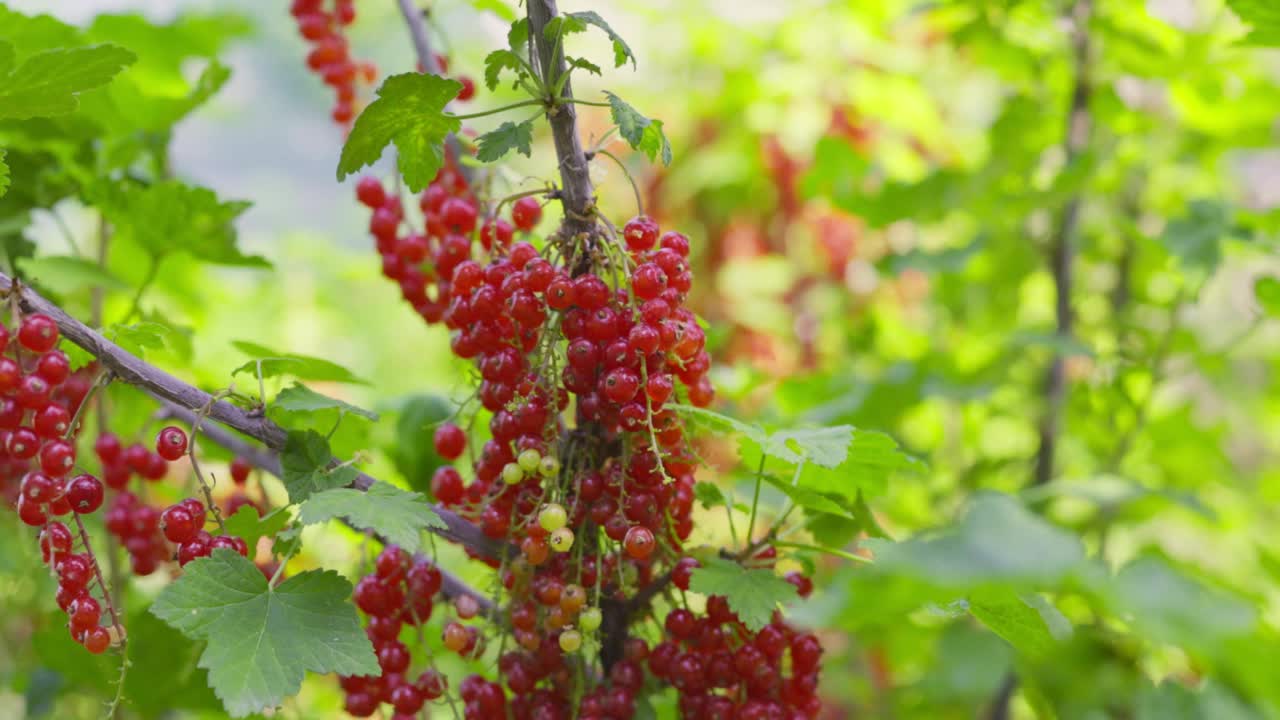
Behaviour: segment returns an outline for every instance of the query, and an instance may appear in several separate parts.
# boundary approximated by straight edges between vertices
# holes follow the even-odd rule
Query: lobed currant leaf
[[[672,159],[672,150],[663,130],[662,122],[644,116],[615,94],[605,91],[610,104],[613,121],[618,125],[620,134],[626,139],[632,148],[644,152],[652,161],[660,155],[664,165],[669,165]]]
[[[495,90],[500,80],[501,73],[505,70],[510,70],[517,73],[518,77],[523,77],[527,74],[522,58],[513,50],[500,49],[490,53],[484,60],[485,70],[485,84],[491,90]]]
[[[225,519],[226,534],[242,538],[252,554],[261,537],[274,537],[289,524],[291,518],[286,508],[278,508],[264,516],[259,516],[257,508],[246,505],[239,508],[235,514]]]
[[[515,16],[515,12],[502,0],[470,0],[470,3],[476,10],[492,12],[503,20],[510,21],[514,20]]]
[[[334,489],[314,494],[300,506],[299,519],[304,524],[320,523],[339,517],[346,518],[354,527],[375,530],[407,551],[416,553],[421,547],[421,531],[430,528],[446,528],[445,524],[430,506],[422,494],[403,490],[384,482],[375,482],[366,492],[345,488]]]
[[[705,481],[700,481],[694,484],[694,495],[696,500],[702,505],[704,509],[709,509],[720,506],[728,506],[728,500],[718,486],[713,483]]]
[[[522,17],[512,22],[507,36],[509,48],[517,52],[525,48],[529,40],[529,26],[527,18]]]
[[[779,604],[793,601],[798,598],[796,588],[771,570],[759,569],[748,569],[737,563],[715,557],[708,557],[703,560],[701,566],[693,571],[690,581],[690,590],[707,595],[720,595],[725,597],[730,607],[749,630],[758,631],[769,623],[773,612]]]
[[[295,575],[273,589],[254,563],[229,549],[221,548],[186,565],[182,576],[158,595],[150,610],[153,614],[191,638],[208,641],[198,666],[209,671],[209,683],[233,718],[277,707],[285,697],[297,694],[306,672],[352,675],[376,674],[380,671],[371,644],[361,628],[353,605],[349,602],[352,586],[335,572],[311,570]]]
[[[137,59],[133,52],[118,46],[107,44],[73,48],[60,48],[40,51],[25,58],[20,64],[16,64],[16,50],[10,42],[0,42],[0,120],[54,116],[74,112],[79,106],[79,93],[107,84],[122,70]]]
[[[173,180],[164,180],[147,186],[120,183],[99,187],[97,200],[104,214],[113,223],[117,236],[127,236],[139,245],[157,262],[165,255],[175,252],[185,252],[203,261],[217,264],[237,266],[270,267],[270,263],[261,257],[243,254],[238,248],[234,222],[252,204],[244,201],[223,201],[211,190]]]
[[[18,264],[24,274],[42,286],[60,294],[69,294],[96,287],[112,290],[124,290],[131,287],[113,273],[97,263],[81,257],[65,256],[44,256],[21,259]],[[0,185],[7,179],[0,175]]]
[[[583,58],[577,57],[565,57],[569,68],[576,68],[585,70],[598,76],[602,76],[602,71],[599,66]]]
[[[459,94],[463,86],[457,81],[433,75],[415,72],[389,76],[377,91],[378,98],[368,105],[357,118],[343,148],[337,170],[337,179],[341,180],[378,160],[388,144],[394,143],[398,151],[398,165],[408,187],[415,192],[420,192],[432,180],[443,165],[444,157],[443,143],[447,135],[460,129],[461,121],[445,112],[445,106]]]
[[[285,448],[280,457],[283,479],[291,503],[302,502],[314,494],[349,485],[358,474],[351,466],[329,467],[333,457],[326,438],[313,430],[289,431]]]
[[[322,382],[339,382],[353,384],[368,384],[366,381],[356,376],[344,367],[325,359],[291,353],[282,353],[250,341],[233,341],[232,346],[255,359],[236,368],[232,374],[248,373],[256,377],[260,365],[262,377],[267,378],[283,375],[290,375],[298,379]]]
[[[343,413],[353,414],[375,422],[379,417],[377,413],[316,392],[303,385],[295,383],[277,394],[271,405],[276,408],[289,412],[312,412],[329,409],[336,409]]]
[[[476,157],[483,162],[495,162],[513,149],[527,157],[531,157],[533,124],[532,120],[528,120],[521,123],[504,122],[496,129],[482,135],[477,138],[478,147]]]
[[[181,356],[189,359],[191,352],[190,330],[176,328],[164,323],[150,320],[127,325],[118,324],[109,326],[103,330],[103,335],[131,353],[143,358],[151,350],[160,350],[168,348]]]
[[[615,67],[620,67],[630,59],[634,69],[636,65],[636,59],[631,49],[619,34],[611,28],[605,20],[597,13],[593,11],[570,12],[566,15],[584,23],[595,26],[607,34],[613,46],[615,57]]]

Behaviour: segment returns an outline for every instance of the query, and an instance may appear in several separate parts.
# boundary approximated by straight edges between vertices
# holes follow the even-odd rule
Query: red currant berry
[[[32,314],[23,319],[18,334],[19,341],[23,347],[36,353],[44,353],[54,348],[59,339],[59,330],[54,320],[45,314]]]
[[[183,430],[175,426],[168,426],[161,430],[157,437],[156,444],[156,453],[166,461],[175,461],[182,457],[186,452],[188,445],[187,435]]]
[[[72,479],[67,486],[65,496],[73,511],[78,514],[87,514],[95,511],[103,504],[104,490],[102,483],[96,478],[90,475],[82,474]]]
[[[636,253],[648,250],[654,247],[658,240],[659,228],[656,222],[644,214],[633,218],[626,223],[623,230],[624,239],[629,249]]]
[[[364,176],[358,181],[356,189],[357,199],[363,204],[372,209],[376,209],[380,207],[385,203],[387,196],[384,188],[382,184],[376,177],[370,176]]]
[[[241,486],[245,484],[252,469],[252,465],[245,458],[237,457],[232,462],[230,466],[230,473],[234,484]]]
[[[527,196],[516,200],[512,207],[511,213],[512,221],[515,227],[523,231],[531,231],[540,221],[542,213],[542,207],[536,198],[532,196]]]
[[[647,528],[640,526],[629,528],[624,538],[624,548],[628,555],[635,559],[642,560],[650,556],[654,550],[656,545],[653,533]]]
[[[434,446],[438,454],[449,460],[453,460],[459,457],[465,449],[466,443],[466,436],[464,430],[452,423],[442,423],[435,431],[433,438]]]
[[[59,351],[52,351],[41,356],[37,363],[36,373],[47,381],[50,386],[57,386],[64,382],[70,374],[70,362],[66,354]]]
[[[175,505],[166,509],[161,515],[160,526],[165,538],[176,544],[182,544],[190,541],[195,538],[200,529],[189,511],[181,505]]]
[[[62,477],[74,467],[76,454],[75,446],[66,440],[51,440],[42,446],[40,452],[40,463],[42,471],[53,477]]]

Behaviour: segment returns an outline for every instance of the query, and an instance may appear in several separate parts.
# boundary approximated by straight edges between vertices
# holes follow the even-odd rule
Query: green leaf
[[[719,487],[712,483],[704,481],[698,481],[693,488],[695,499],[706,509],[711,509],[714,507],[724,507],[728,505],[728,501]]]
[[[384,482],[376,482],[365,492],[344,488],[335,489],[312,495],[300,508],[299,519],[305,524],[319,523],[338,517],[345,518],[358,528],[375,530],[410,553],[421,550],[421,531],[430,528],[446,528],[444,523],[421,494],[403,490]]]
[[[780,430],[770,434],[763,444],[763,452],[767,455],[777,458],[794,465],[803,462],[810,463],[829,468],[836,468],[847,459],[854,432],[853,427],[846,425],[831,427]]]
[[[299,573],[272,589],[255,564],[231,550],[217,548],[210,557],[199,559],[185,566],[181,577],[162,591],[153,604],[150,612],[191,638],[208,641],[198,665],[209,671],[209,683],[233,718],[277,707],[285,698],[298,693],[306,671],[350,675],[378,674],[377,660],[349,599],[352,585],[333,571],[310,571]]]
[[[189,329],[179,329],[160,322],[152,321],[145,321],[128,325],[111,325],[104,329],[103,334],[110,340],[129,352],[140,357],[146,357],[149,350],[160,350],[168,348],[180,358],[189,359],[191,354]]]
[[[565,57],[569,68],[573,68],[582,69],[598,76],[602,76],[602,71],[599,66],[583,58],[577,57]]]
[[[24,258],[18,263],[25,276],[56,293],[64,295],[97,287],[107,290],[122,290],[130,288],[128,284],[97,263],[80,257],[66,256],[42,256],[44,257]]]
[[[1256,279],[1254,285],[1254,294],[1259,304],[1267,315],[1274,317],[1280,317],[1280,279],[1270,276],[1264,276]]]
[[[394,143],[398,151],[398,163],[408,188],[419,193],[435,176],[443,164],[443,143],[447,135],[460,129],[461,121],[445,112],[444,108],[463,88],[458,81],[421,73],[406,73],[388,77],[377,91],[378,97],[364,109],[356,120],[343,148],[337,171],[338,181],[377,161],[388,144]]]
[[[255,359],[235,369],[232,374],[248,373],[256,377],[260,363],[263,378],[290,375],[299,379],[321,382],[339,382],[353,384],[369,384],[345,368],[328,360],[299,354],[277,352],[262,345],[248,341],[233,341],[232,346]]]
[[[5,161],[6,155],[6,151],[0,147],[0,198],[3,198],[7,191],[10,184],[10,170]]]
[[[1020,596],[1011,590],[999,589],[971,595],[966,602],[972,615],[1015,648],[1019,653],[1035,661],[1042,661],[1050,658],[1070,633],[1070,624],[1058,610],[1037,595]]]
[[[1158,555],[1144,555],[1121,569],[1108,591],[1119,612],[1132,618],[1132,624],[1147,636],[1175,644],[1208,651],[1219,648],[1227,639],[1246,636],[1254,630],[1258,620],[1255,608],[1243,599],[1210,587],[1175,568]]]
[[[880,524],[865,499],[863,493],[859,489],[853,508],[854,514],[869,537],[888,540],[892,539]]]
[[[73,112],[80,106],[77,94],[106,84],[126,66],[134,62],[136,57],[132,52],[114,45],[106,44],[75,48],[61,48],[42,51],[27,57],[20,65],[0,76],[0,119],[20,119],[61,115]],[[12,45],[5,43],[7,54],[11,65],[14,55]]]
[[[371,421],[375,421],[379,418],[376,413],[328,396],[318,393],[300,384],[295,384],[280,391],[272,402],[272,406],[289,412],[313,412],[329,409],[336,409],[343,414],[348,413],[363,417]]]
[[[1252,26],[1250,33],[1239,42],[1245,44],[1263,46],[1280,46],[1280,5],[1272,0],[1227,0],[1227,5],[1244,22]]]
[[[867,541],[876,553],[876,571],[918,579],[939,587],[959,589],[1002,583],[1042,586],[1057,583],[1078,569],[1085,558],[1080,539],[1032,513],[1011,497],[996,493],[983,493],[978,496],[959,523],[950,528],[897,543]]]
[[[618,96],[605,90],[609,102],[614,123],[618,125],[620,134],[626,139],[632,148],[643,152],[653,161],[661,154],[663,165],[669,165],[672,159],[672,151],[663,130],[661,121],[653,120],[642,115]]]
[[[227,534],[237,536],[243,539],[252,553],[262,537],[274,537],[290,523],[291,517],[286,508],[278,508],[264,516],[260,516],[257,509],[249,505],[244,505],[239,508],[235,514],[225,519],[226,530]]]
[[[1221,239],[1229,233],[1229,215],[1224,205],[1216,201],[1200,199],[1189,203],[1186,216],[1169,221],[1159,241],[1187,267],[1212,272],[1221,261]]]
[[[770,474],[766,473],[762,477],[768,483],[782,492],[798,506],[808,511],[835,515],[853,520],[859,519],[854,512],[837,498],[833,498],[805,487],[791,484],[791,482]],[[709,484],[699,482],[694,489],[696,498],[698,491],[698,485]]]
[[[519,52],[526,47],[529,39],[529,27],[527,18],[522,17],[512,22],[507,35],[508,42],[508,46],[511,50]]]
[[[594,11],[566,13],[568,16],[603,30],[611,40],[615,55],[615,67],[620,67],[629,59],[635,69],[636,65],[636,59],[632,51],[623,39]]]
[[[515,71],[521,77],[528,75],[522,58],[514,50],[500,49],[490,53],[484,60],[485,70],[485,84],[491,90],[495,90],[499,82],[501,73],[505,70]]]
[[[745,568],[737,563],[714,557],[704,559],[701,566],[693,571],[690,581],[690,590],[707,595],[721,595],[727,599],[729,606],[749,630],[758,631],[770,622],[772,613],[780,603],[791,602],[798,598],[796,588],[770,570]]]
[[[191,186],[175,180],[166,180],[146,186],[130,184],[111,186],[103,190],[97,203],[115,227],[117,235],[126,235],[157,260],[170,253],[184,251],[201,260],[211,263],[238,266],[271,267],[262,257],[245,255],[238,249],[234,222],[252,204],[244,201],[221,201],[213,191],[203,187]]]
[[[515,20],[516,14],[506,3],[501,0],[470,0],[472,7],[479,11],[488,11],[492,12],[500,18],[509,22]]]
[[[301,431],[289,431],[286,446],[281,456],[282,477],[291,503],[300,503],[316,493],[346,486],[355,480],[357,473],[351,466],[329,467],[333,457],[326,438],[313,430]]]
[[[483,162],[493,162],[504,156],[513,149],[527,157],[531,157],[533,124],[532,120],[528,120],[521,123],[504,122],[496,129],[478,137],[477,159]]]

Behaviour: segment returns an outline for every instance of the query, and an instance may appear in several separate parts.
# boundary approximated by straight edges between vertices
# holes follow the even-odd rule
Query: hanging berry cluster
[[[374,647],[381,672],[378,676],[342,677],[340,683],[346,695],[345,708],[354,717],[368,717],[377,712],[381,704],[388,703],[394,708],[396,718],[414,718],[425,702],[436,700],[444,694],[446,687],[444,677],[428,665],[410,680],[410,669],[413,659],[408,645],[399,639],[403,628],[421,628],[432,616],[434,599],[442,587],[442,577],[438,569],[428,562],[414,558],[396,546],[388,546],[377,556],[374,572],[362,578],[355,587],[354,598],[357,607],[367,615],[366,632]],[[477,634],[473,632],[468,637],[473,655],[478,654]],[[471,598],[471,617],[478,609]]]
[[[326,9],[326,0],[294,0],[290,12],[296,21],[298,33],[313,46],[306,58],[307,67],[320,77],[335,92],[335,103],[331,111],[332,120],[340,125],[349,125],[356,114],[357,84],[371,85],[377,80],[377,69],[372,63],[355,61],[350,56],[345,30],[356,18],[354,0],[333,0],[331,9]]]
[[[489,438],[471,458],[469,483],[457,465],[439,467],[430,483],[435,499],[475,522],[488,537],[518,545],[519,555],[499,568],[509,600],[504,620],[518,649],[503,654],[499,665],[505,689],[522,699],[510,708],[513,717],[569,718],[572,697],[580,697],[578,718],[631,717],[646,674],[679,688],[686,717],[813,717],[817,712],[815,638],[794,631],[780,619],[753,634],[733,616],[723,598],[713,598],[704,617],[679,608],[652,654],[645,639],[627,638],[625,652],[587,692],[577,694],[565,658],[597,639],[605,601],[621,601],[668,571],[687,579],[695,563],[682,549],[691,532],[695,460],[670,402],[681,401],[704,407],[713,399],[704,332],[684,302],[694,280],[687,264],[689,239],[641,215],[624,224],[620,238],[603,237],[588,254],[552,237],[540,251],[527,238],[540,222],[542,207],[534,195],[515,200],[509,219],[491,216],[481,222],[481,208],[461,174],[447,166],[418,198],[425,222],[420,232],[409,228],[400,199],[369,176],[359,181],[356,197],[373,211],[369,226],[386,275],[425,321],[449,328],[453,354],[473,362],[482,378],[475,398],[489,414]],[[476,677],[467,700],[467,718],[499,717],[506,707],[504,691]],[[447,460],[461,459],[468,445],[467,433],[452,422],[435,430],[434,447]],[[461,623],[445,626],[445,645],[464,654],[472,652]],[[772,548],[756,560],[771,564]],[[739,672],[732,661],[741,655],[745,671]]]

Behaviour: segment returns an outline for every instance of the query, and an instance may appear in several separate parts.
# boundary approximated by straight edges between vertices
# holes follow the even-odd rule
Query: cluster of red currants
[[[816,635],[795,631],[775,612],[771,622],[755,633],[745,628],[722,596],[710,596],[702,617],[683,607],[670,611],[664,621],[665,638],[647,656],[649,672],[677,688],[683,716],[715,720],[799,720],[817,717],[822,705],[816,694],[821,645]],[[698,564],[694,558],[683,558],[672,573],[672,583],[683,591],[688,590],[691,574]],[[785,576],[805,598],[813,591],[810,579],[795,571]],[[752,558],[753,565],[771,567],[777,552],[769,547]]]
[[[414,717],[426,702],[440,698],[446,690],[445,678],[432,667],[422,670],[412,682],[407,677],[412,661],[409,647],[399,639],[405,627],[418,628],[428,621],[433,611],[433,599],[442,587],[442,575],[432,564],[413,557],[396,546],[388,546],[376,558],[374,572],[361,579],[355,588],[354,597],[357,607],[368,616],[366,632],[375,649],[381,671],[378,676],[354,676],[340,678],[340,684],[346,694],[345,706],[348,713],[357,717],[369,717],[377,712],[382,703],[389,703],[394,709],[393,720],[408,720]]]
[[[377,78],[377,69],[371,62],[356,62],[350,57],[348,43],[343,29],[355,20],[354,0],[333,0],[331,10],[325,10],[325,0],[292,0],[291,13],[296,21],[299,34],[313,46],[306,58],[307,67],[322,78],[325,84],[333,88],[336,100],[330,115],[336,123],[346,126],[354,119],[357,81],[370,86]]]

